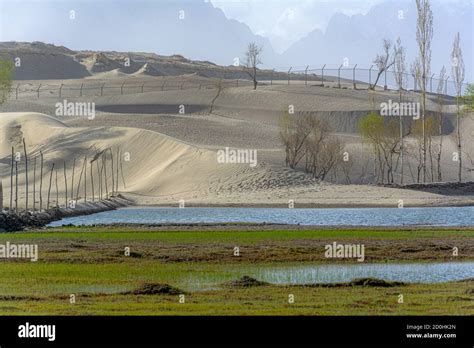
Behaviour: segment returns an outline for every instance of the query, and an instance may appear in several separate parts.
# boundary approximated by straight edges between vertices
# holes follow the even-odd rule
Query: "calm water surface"
[[[445,207],[413,208],[340,208],[316,209],[261,208],[182,208],[148,207],[126,208],[84,216],[73,217],[53,222],[49,226],[60,226],[64,224],[85,225],[123,223],[157,224],[168,223],[182,223],[186,224],[193,223],[264,223],[330,226],[474,226],[474,207]]]

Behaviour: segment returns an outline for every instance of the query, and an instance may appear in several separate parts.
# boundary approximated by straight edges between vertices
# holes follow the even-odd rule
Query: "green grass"
[[[308,240],[325,238],[336,239],[355,239],[364,238],[393,240],[423,238],[440,238],[459,237],[474,238],[474,230],[415,230],[411,231],[401,230],[284,230],[258,231],[143,231],[139,229],[135,230],[129,227],[125,228],[120,227],[112,229],[108,227],[63,227],[59,228],[52,228],[43,232],[21,232],[0,234],[0,241],[49,239],[54,238],[63,239],[109,240],[132,240],[136,241],[147,240],[157,240],[169,243],[179,243],[186,242],[190,243],[227,242],[236,241],[246,243],[258,243],[266,241],[285,241],[299,239],[308,239]]]
[[[222,283],[248,275],[260,267],[304,265],[329,262],[321,256],[324,243],[334,240],[355,240],[366,243],[381,242],[367,245],[366,253],[370,252],[376,262],[392,261],[409,262],[449,261],[450,243],[454,241],[463,245],[463,260],[472,260],[473,230],[314,230],[242,231],[160,231],[126,227],[52,228],[51,229],[40,231],[0,234],[0,243],[39,243],[40,257],[37,263],[24,260],[0,260],[0,315],[239,315],[474,315],[474,281],[437,284],[411,284],[387,288],[358,286],[334,288],[271,285],[244,289],[224,287]],[[186,302],[180,305],[177,295],[126,295],[121,293],[138,288],[143,282],[169,284],[186,292]],[[129,246],[141,257],[124,257],[123,246]],[[233,245],[241,245],[243,253],[241,258],[232,257]],[[411,249],[422,248],[420,253],[410,250],[399,253],[394,246]],[[417,259],[421,256],[432,257],[434,252],[440,259]],[[68,302],[71,294],[77,295],[75,305]],[[289,294],[295,295],[295,304],[288,303]],[[404,295],[404,304],[397,303],[399,293]],[[176,259],[167,258],[178,255]]]
[[[179,303],[178,295],[140,295],[76,296],[76,304],[71,304],[68,297],[60,298],[49,298],[31,301],[22,300],[16,301],[0,301],[0,313],[12,315],[139,315],[474,315],[473,298],[465,293],[468,288],[467,284],[438,284],[436,285],[412,285],[390,288],[318,288],[265,286],[245,289],[230,289],[189,293],[185,295],[185,303]],[[291,304],[287,301],[291,293],[294,297],[295,303]],[[404,296],[404,303],[398,303],[400,293]]]

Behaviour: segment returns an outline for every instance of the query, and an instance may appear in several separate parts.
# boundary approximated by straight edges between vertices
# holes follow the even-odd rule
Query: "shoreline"
[[[474,226],[464,225],[466,226],[423,226],[419,225],[403,226],[362,226],[340,225],[310,225],[288,224],[262,223],[233,223],[228,223],[156,223],[158,224],[130,223],[96,224],[92,225],[73,225],[47,226],[46,229],[77,228],[100,228],[112,230],[126,228],[132,228],[138,231],[229,231],[281,231],[290,230],[307,231],[350,231],[354,230],[361,231],[384,231],[388,232],[396,230],[397,231],[413,232],[420,231],[437,231],[441,230],[446,231],[456,230],[463,231],[474,231]]]
[[[23,231],[26,229],[45,228],[50,222],[59,221],[65,218],[79,216],[84,216],[106,211],[115,210],[120,207],[124,207],[129,205],[132,203],[120,196],[109,199],[96,202],[86,202],[78,203],[75,209],[67,208],[54,208],[42,211],[32,211],[15,213],[11,214],[7,212],[0,212],[0,232],[10,232]]]
[[[295,207],[290,209],[359,209],[384,208],[404,209],[407,208],[427,208],[432,207],[439,208],[462,207],[470,207],[474,206],[474,201],[470,200],[467,202],[446,202],[438,203],[428,202],[425,204],[405,204],[403,208],[399,208],[393,204],[366,204],[368,203],[355,204],[351,203],[347,204],[333,203],[335,204],[315,203],[299,203],[295,202]],[[288,209],[288,203],[231,203],[223,204],[201,203],[187,203],[184,209],[189,208],[263,208],[284,208]],[[158,204],[141,204],[136,202],[130,207],[137,208],[179,208],[178,204],[174,206],[168,203]]]

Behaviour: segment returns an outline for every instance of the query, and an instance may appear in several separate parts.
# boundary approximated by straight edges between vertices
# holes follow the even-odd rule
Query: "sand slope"
[[[45,172],[43,196],[46,196],[51,164],[55,163],[58,170],[58,189],[59,203],[63,205],[65,200],[64,187],[63,164],[66,160],[66,175],[71,182],[73,157],[77,160],[75,170],[76,180],[74,190],[75,194],[84,154],[88,154],[89,161],[93,154],[109,148],[115,153],[119,147],[123,157],[127,153],[131,161],[122,160],[124,185],[120,172],[119,191],[139,204],[153,204],[176,205],[181,198],[189,205],[287,205],[289,200],[294,200],[296,205],[315,206],[345,206],[349,205],[370,206],[397,206],[401,198],[405,205],[429,205],[474,203],[472,197],[451,196],[447,197],[438,194],[371,186],[317,184],[307,175],[278,166],[261,163],[252,169],[248,164],[222,164],[217,162],[216,152],[200,148],[152,131],[122,127],[104,127],[72,128],[47,115],[35,113],[1,113],[0,118],[0,172],[3,178],[5,206],[9,201],[9,168],[11,145],[20,152],[22,136],[27,140],[30,162],[30,198],[32,193],[33,162],[42,150],[45,157]],[[24,162],[19,162],[20,203],[24,201]],[[98,176],[95,161],[92,167],[92,178],[95,183],[95,196],[98,194]],[[87,190],[90,197],[92,190],[90,171],[90,162],[88,162]],[[111,164],[109,159],[107,177],[109,189],[112,181]],[[55,205],[56,189],[53,183],[51,202]],[[78,196],[83,197],[83,181]],[[37,173],[37,187],[39,187],[39,177]]]
[[[22,153],[22,137],[26,139],[28,147],[30,170],[30,185],[32,185],[33,160],[43,151],[45,162],[45,171],[48,175],[53,162],[59,170],[58,188],[60,197],[64,196],[64,187],[63,165],[66,160],[66,176],[71,179],[73,158],[77,160],[75,171],[77,176],[80,172],[83,158],[86,152],[90,160],[95,153],[111,147],[115,157],[118,148],[129,160],[123,159],[120,177],[119,190],[134,193],[139,196],[169,197],[166,200],[193,199],[214,194],[221,189],[260,190],[268,187],[268,182],[274,182],[281,186],[285,185],[311,184],[312,180],[303,174],[297,174],[290,184],[290,175],[283,169],[273,171],[262,165],[250,169],[249,164],[222,164],[217,162],[216,152],[195,147],[158,133],[141,129],[118,127],[76,128],[68,127],[51,116],[35,113],[2,113],[0,117],[0,144],[1,172],[6,190],[9,191],[9,167],[11,146]],[[92,178],[96,183],[95,191],[98,192],[98,176],[95,161],[92,168]],[[19,165],[19,180],[21,187],[24,182],[24,160]],[[110,186],[112,181],[112,169],[108,167],[108,181]],[[88,175],[88,190],[91,195],[91,179]],[[115,158],[115,176],[118,160]],[[82,197],[82,187],[79,193]]]

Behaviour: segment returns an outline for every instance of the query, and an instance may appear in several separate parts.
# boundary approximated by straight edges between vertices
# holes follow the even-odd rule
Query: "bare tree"
[[[114,156],[112,148],[109,148],[109,150],[111,157],[111,173],[112,185],[111,196],[114,196],[115,179],[114,170]]]
[[[14,164],[14,147],[12,147],[11,158],[11,164],[10,183],[10,195],[9,212],[12,213],[13,211],[13,182]]]
[[[25,160],[25,174],[26,194],[25,207],[25,211],[28,211],[29,197],[29,189],[28,170],[28,158],[27,154],[25,138],[23,138],[22,141],[23,141],[23,145]]]
[[[377,77],[373,85],[368,87],[374,90],[382,74],[385,72],[395,63],[393,55],[391,52],[392,44],[390,40],[384,38],[383,43],[383,53],[377,55],[373,62],[376,64],[378,71]]]
[[[311,126],[308,127],[311,121],[306,116],[300,117],[290,114],[286,111],[279,121],[280,137],[285,147],[285,165],[293,169],[295,169],[298,164],[305,155],[305,147],[308,136],[310,135],[312,131]]]
[[[263,48],[259,46],[254,42],[248,44],[247,50],[245,54],[246,55],[245,64],[245,70],[252,80],[254,85],[254,90],[256,90],[258,84],[257,75],[258,65],[262,64],[260,58]]]
[[[86,204],[87,200],[87,154],[85,155],[84,164],[84,201]]]
[[[422,96],[422,134],[423,138],[422,147],[423,182],[424,184],[426,181],[426,172],[427,168],[426,163],[426,157],[427,149],[425,129],[426,99],[426,93],[427,77],[429,76],[431,60],[431,43],[433,35],[433,15],[431,9],[429,0],[416,0],[418,18],[417,16],[417,23],[416,38],[418,45],[419,54],[416,61],[416,65],[418,72],[418,81],[420,85]]]
[[[456,114],[457,134],[458,160],[459,165],[458,170],[458,181],[461,182],[462,180],[462,146],[461,141],[460,118],[461,114],[460,107],[460,103],[461,99],[463,82],[465,77],[465,68],[463,58],[462,50],[460,46],[460,36],[459,31],[455,37],[453,45],[453,49],[451,54],[452,64],[452,74],[454,83],[456,90],[456,100],[457,110]]]
[[[59,208],[59,195],[58,182],[58,178],[57,167],[55,170],[55,182],[56,198],[56,208]]]
[[[76,163],[76,159],[74,156],[73,163],[72,171],[71,188],[71,200],[74,200],[74,183],[75,171]]]
[[[15,212],[18,213],[18,164],[19,160],[15,159]]]
[[[65,182],[65,206],[67,209],[68,205],[68,191],[67,180],[66,165],[66,161],[64,161],[63,164],[64,184]]]
[[[50,198],[51,190],[52,180],[55,164],[53,162],[50,174],[49,187],[48,187],[47,204],[47,209],[49,209],[50,205]]]
[[[373,146],[375,158],[378,165],[377,181],[382,181],[383,184],[386,178],[388,183],[394,183],[394,157],[396,154],[396,150],[399,146],[399,136],[398,123],[394,120],[384,120],[384,118],[376,113],[372,112],[359,121],[359,131],[363,138],[365,139]]]
[[[84,171],[85,163],[86,159],[85,159],[81,167],[81,170],[77,187],[76,194],[76,203],[79,199],[79,195],[80,189],[82,178],[83,173]]]
[[[398,38],[394,49],[395,55],[394,73],[396,82],[399,90],[399,102],[402,103],[402,95],[406,81],[405,80],[406,63],[405,60],[405,50],[401,43],[401,39]],[[403,185],[404,183],[404,137],[402,113],[400,113],[399,118],[400,142],[400,184]]]
[[[92,198],[93,203],[95,200],[95,192],[93,176],[93,161],[91,161],[90,164],[90,174],[91,182]]]
[[[101,157],[102,157],[102,166],[104,174],[105,187],[106,195],[106,199],[110,198],[109,197],[108,185],[107,176],[107,168],[106,164],[107,160],[107,153],[105,150],[104,152]]]
[[[40,211],[42,211],[43,201],[42,195],[43,179],[43,175],[44,157],[42,151],[40,151],[40,159],[41,157],[40,164],[40,188],[39,193],[40,207]]]
[[[36,172],[37,160],[37,156],[35,156],[34,161],[33,179],[33,211],[36,211]]]
[[[447,79],[447,75],[445,66],[443,66],[439,74],[439,79],[437,89],[437,95],[438,117],[439,117],[438,122],[438,130],[439,140],[437,156],[436,158],[437,162],[437,181],[440,182],[442,181],[442,174],[441,163],[443,143],[443,124],[444,118],[443,120],[444,96],[445,80]]]

